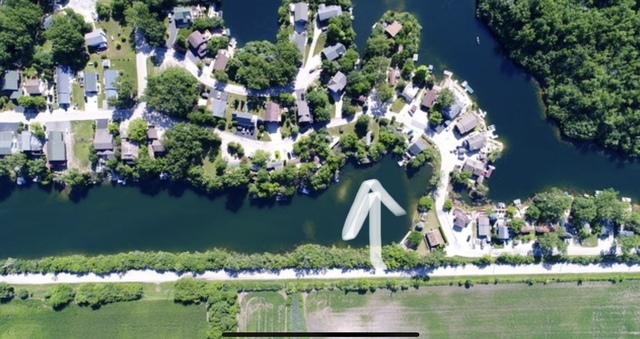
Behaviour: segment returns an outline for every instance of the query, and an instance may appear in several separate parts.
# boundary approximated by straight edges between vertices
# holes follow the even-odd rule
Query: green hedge
[[[47,257],[39,259],[12,259],[0,260],[0,274],[45,273],[58,273],[62,272],[80,274],[92,273],[103,274],[149,269],[158,271],[187,272],[202,272],[208,270],[261,270],[298,269],[313,270],[334,268],[349,269],[371,269],[368,248],[339,248],[316,245],[303,245],[288,253],[278,254],[265,253],[259,254],[245,254],[219,249],[202,252],[169,253],[165,252],[133,252],[95,256],[75,255],[56,257]],[[640,262],[640,255],[604,256],[587,256],[569,257],[565,256],[545,257],[538,257],[504,254],[496,258],[472,258],[446,257],[441,250],[422,256],[413,251],[407,251],[397,244],[383,246],[383,259],[390,270],[452,266],[471,264],[485,265],[493,263],[518,265],[545,262],[561,262],[583,264],[614,263],[633,263]]]

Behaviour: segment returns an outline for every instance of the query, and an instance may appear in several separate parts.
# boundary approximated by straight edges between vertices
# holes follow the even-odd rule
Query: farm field
[[[117,303],[103,306],[98,310],[93,310],[88,307],[81,307],[73,304],[58,312],[44,306],[41,300],[29,299],[24,301],[20,300],[15,300],[9,303],[0,305],[0,338],[202,338],[206,337],[207,324],[205,311],[203,305],[185,306],[164,300],[148,300]]]
[[[306,322],[309,331],[419,331],[422,337],[488,338],[493,337],[511,338],[542,337],[574,338],[593,337],[622,337],[636,335],[640,330],[640,284],[632,281],[614,284],[608,283],[585,283],[580,286],[574,283],[559,283],[529,286],[524,284],[478,285],[469,288],[453,286],[425,287],[415,290],[393,293],[383,290],[365,294],[349,293],[334,291],[311,292],[306,298]]]
[[[239,321],[238,328],[239,332],[270,332],[287,331],[288,312],[285,299],[283,295],[277,292],[254,292],[241,295]]]

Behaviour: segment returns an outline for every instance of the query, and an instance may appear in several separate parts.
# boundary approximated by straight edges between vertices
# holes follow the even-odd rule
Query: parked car
[[[415,105],[413,105],[410,110],[409,112],[412,116],[417,110],[417,106]]]

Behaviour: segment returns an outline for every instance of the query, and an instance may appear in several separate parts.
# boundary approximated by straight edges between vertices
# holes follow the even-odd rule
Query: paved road
[[[199,279],[217,281],[240,280],[289,280],[312,279],[346,279],[369,278],[405,278],[418,276],[439,277],[493,276],[516,275],[575,274],[596,273],[640,273],[640,265],[615,264],[607,265],[551,264],[538,264],[514,266],[513,265],[495,265],[482,266],[468,265],[456,267],[422,268],[414,270],[405,270],[389,272],[369,270],[351,270],[331,269],[315,273],[306,273],[290,269],[282,270],[276,273],[268,273],[242,272],[232,275],[224,271],[207,271],[203,273],[187,273],[179,274],[171,272],[158,272],[149,270],[141,271],[130,271],[121,274],[97,275],[93,274],[77,275],[64,273],[56,274],[13,274],[0,276],[0,281],[12,284],[44,284],[67,283],[110,282],[134,282],[151,283],[172,282],[184,277],[194,277]]]

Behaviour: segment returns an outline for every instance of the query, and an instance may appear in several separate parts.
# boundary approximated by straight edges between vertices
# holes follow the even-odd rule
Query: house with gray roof
[[[16,100],[23,95],[20,86],[20,73],[15,70],[8,70],[10,71],[5,71],[3,76],[1,85],[0,90],[2,94],[8,96],[11,100]]]
[[[235,121],[238,126],[249,127],[255,127],[256,122],[257,120],[254,115],[251,114],[246,112],[233,112],[232,117],[233,115],[233,120]]]
[[[283,169],[284,167],[283,162],[281,161],[274,161],[270,162],[267,162],[266,165],[266,169],[269,171],[278,171]]]
[[[319,4],[318,7],[317,13],[318,21],[322,22],[330,19],[331,18],[342,14],[342,9],[341,7],[337,5],[333,5],[327,6],[324,4]]]
[[[296,90],[295,95],[296,99],[297,111],[298,123],[313,123],[313,119],[306,99],[304,90]]]
[[[219,71],[224,71],[228,62],[229,58],[226,52],[222,50],[218,50],[214,63],[213,68],[214,71],[218,70]],[[206,53],[206,43],[205,46],[204,44]]]
[[[101,50],[107,49],[108,46],[107,43],[108,42],[106,33],[103,29],[99,28],[89,33],[85,34],[85,43],[90,49]]]
[[[463,142],[464,147],[466,148],[470,151],[474,151],[479,150],[486,144],[487,140],[486,136],[482,133],[478,133],[469,137],[468,139]]]
[[[13,142],[13,131],[1,131],[0,134],[0,157],[3,157],[12,154]]]
[[[401,94],[405,99],[408,103],[412,101],[413,101],[419,90],[419,87],[415,86],[413,86],[412,82],[409,82],[405,87],[402,93]]]
[[[71,103],[70,99],[71,95],[71,83],[72,73],[68,66],[58,66],[56,69],[56,79],[57,97],[57,101],[59,106],[66,109]]]
[[[126,163],[133,164],[135,163],[138,157],[139,153],[139,146],[127,140],[122,140],[121,143],[121,157],[122,161]]]
[[[308,12],[309,8],[308,3],[304,2],[300,2],[293,4],[294,8],[293,10],[294,14],[294,22],[297,23],[302,24],[306,24],[308,21]]]
[[[471,221],[469,217],[465,212],[461,210],[456,208],[454,211],[454,227],[460,228],[461,229],[466,228],[470,221]]]
[[[212,108],[213,116],[219,118],[224,118],[227,102],[222,100],[216,99],[215,98],[212,102]]]
[[[188,36],[187,40],[192,50],[193,54],[201,58],[205,56],[207,52],[207,48],[206,41],[205,37],[198,31],[196,30]]]
[[[482,215],[477,218],[477,237],[480,238],[487,238],[491,236],[491,229],[490,222],[489,218],[484,215]]]
[[[417,156],[420,153],[425,149],[426,149],[426,145],[422,140],[418,139],[418,140],[409,146],[408,150],[409,154],[413,156]]]
[[[502,226],[498,226],[498,232],[497,230],[498,239],[503,240],[510,240],[509,229],[507,226],[500,225]]]
[[[337,72],[332,78],[328,84],[328,90],[333,94],[338,94],[343,91],[347,84],[347,77],[344,73],[340,72]]]
[[[104,73],[105,91],[105,95],[106,99],[113,98],[117,98],[117,91],[115,86],[117,79],[119,75],[118,71],[114,70],[106,70]]]
[[[462,168],[462,171],[466,171],[471,172],[473,176],[474,175],[480,177],[480,176],[484,176],[486,165],[485,163],[475,160],[471,159],[467,159]]]
[[[55,166],[62,166],[66,165],[66,147],[64,139],[64,133],[60,131],[51,131],[48,133],[47,148],[47,159],[50,165]]]
[[[20,151],[24,153],[39,154],[42,152],[43,146],[42,142],[30,131],[25,130],[20,133]]]
[[[330,46],[327,47],[322,50],[322,53],[327,60],[332,61],[337,59],[343,55],[346,51],[346,47],[342,44],[341,43],[337,43],[337,44]]]
[[[84,77],[84,88],[85,96],[89,96],[96,95],[98,90],[97,87],[97,76],[96,72],[85,72]]]
[[[93,144],[96,151],[100,151],[113,150],[114,148],[114,139],[112,134],[108,130],[108,119],[100,119],[96,121],[96,126],[94,134],[94,139]]]
[[[463,135],[469,132],[474,130],[479,124],[479,120],[478,119],[475,115],[471,113],[464,116],[458,120],[455,126],[459,134]]]
[[[456,118],[459,114],[461,114],[465,106],[462,100],[456,95],[454,95],[455,99],[453,104],[449,107],[444,109],[442,113],[444,117],[448,120],[452,120]]]
[[[151,144],[151,148],[154,154],[154,156],[160,155],[165,153],[166,151],[165,147],[162,142],[158,139],[154,140],[153,140]]]
[[[178,29],[187,27],[191,26],[193,19],[193,15],[191,9],[192,8],[184,7],[175,7],[173,10],[174,19],[175,25]]]

